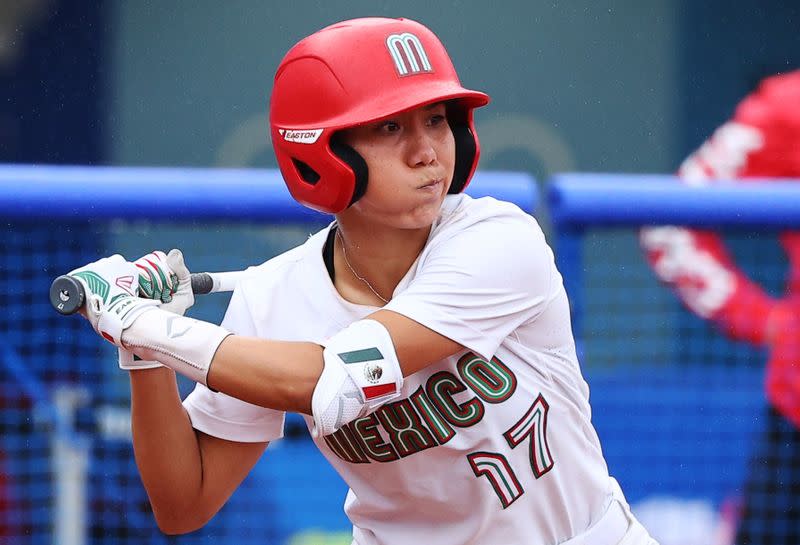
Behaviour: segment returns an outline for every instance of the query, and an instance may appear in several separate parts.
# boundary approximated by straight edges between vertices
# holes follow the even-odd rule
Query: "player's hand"
[[[159,308],[181,315],[194,304],[194,297],[191,286],[190,273],[184,262],[181,250],[173,249],[167,254],[161,251],[154,251],[136,260],[134,264],[139,270],[138,278],[139,296],[159,302]],[[162,367],[161,362],[140,359],[124,348],[118,348],[118,364],[121,369],[129,371]]]
[[[86,296],[86,302],[80,313],[90,321],[93,328],[103,337],[117,346],[122,348],[121,337],[122,333],[136,319],[145,312],[155,307],[157,302],[137,297],[138,291],[138,268],[132,263],[127,262],[122,256],[117,254],[94,262],[70,272],[69,275],[74,277],[83,285]]]
[[[139,290],[139,296],[149,299],[158,300],[164,303],[168,303],[172,301],[173,294],[177,289],[179,282],[177,276],[169,267],[166,263],[166,255],[161,251],[156,250],[134,261],[133,264],[139,268],[138,282]]]
[[[767,396],[775,408],[787,418],[800,427],[800,297],[793,300],[785,300],[780,302],[770,316],[769,329],[770,354],[767,366],[766,381]]]
[[[191,275],[185,264],[182,252],[177,249],[173,249],[167,254],[161,251],[154,251],[138,259],[134,263],[139,269],[139,296],[160,301],[160,309],[182,315],[194,304],[194,297],[191,286]]]

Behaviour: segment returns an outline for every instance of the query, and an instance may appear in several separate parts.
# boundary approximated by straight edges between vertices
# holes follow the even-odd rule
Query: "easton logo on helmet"
[[[323,131],[323,129],[304,130],[278,129],[278,131],[285,141],[304,144],[312,144],[316,142]]]
[[[422,44],[418,37],[413,34],[407,32],[402,34],[394,34],[387,37],[386,44],[394,63],[397,71],[400,76],[405,76],[433,72],[433,70]]]

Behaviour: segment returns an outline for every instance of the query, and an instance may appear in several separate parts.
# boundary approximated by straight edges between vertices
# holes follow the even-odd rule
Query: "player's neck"
[[[389,300],[395,288],[411,267],[426,243],[431,228],[420,230],[403,230],[373,226],[368,230],[339,222],[339,234],[334,251],[334,262],[336,271],[337,287],[345,298],[354,302],[362,302],[354,299],[365,299],[355,296],[359,293],[375,303],[374,297]]]

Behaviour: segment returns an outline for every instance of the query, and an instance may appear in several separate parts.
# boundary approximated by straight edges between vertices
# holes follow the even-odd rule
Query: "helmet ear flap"
[[[448,191],[449,194],[457,194],[463,191],[474,167],[477,150],[477,140],[468,124],[456,120],[450,124],[454,138],[455,146],[455,160],[453,180]],[[330,145],[331,150],[335,155],[349,166],[353,173],[353,194],[348,205],[352,205],[360,199],[366,191],[369,173],[367,163],[357,151],[335,136],[331,138]],[[312,169],[311,173],[317,174]]]
[[[455,160],[453,180],[448,191],[449,194],[458,194],[464,190],[474,167],[477,150],[477,145],[476,138],[468,125],[456,122],[451,124],[451,129],[454,137],[455,145]]]
[[[348,207],[360,199],[366,191],[368,179],[368,167],[366,162],[360,154],[353,148],[334,135],[331,139],[330,144],[330,149],[335,155],[349,166],[353,173],[353,193],[349,203]]]

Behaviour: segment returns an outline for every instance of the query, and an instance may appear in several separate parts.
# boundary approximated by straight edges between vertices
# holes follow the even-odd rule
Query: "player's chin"
[[[429,228],[437,219],[441,212],[442,198],[439,202],[433,201],[427,202],[407,209],[405,213],[397,215],[398,219],[402,218],[400,222],[402,227],[408,229],[414,229]]]
[[[440,214],[442,205],[446,196],[446,192],[438,193],[411,190],[406,192],[394,194],[390,200],[377,203],[365,199],[354,204],[353,208],[369,216],[371,220],[379,224],[390,225],[396,228],[405,229],[415,229],[428,228],[436,221]]]

